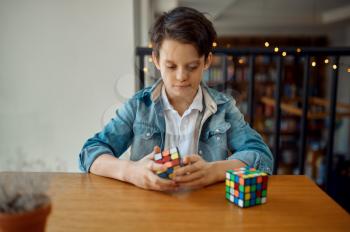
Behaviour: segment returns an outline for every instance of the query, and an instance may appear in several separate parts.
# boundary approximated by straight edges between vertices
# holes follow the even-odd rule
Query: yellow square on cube
[[[230,186],[230,180],[226,179],[226,186]]]
[[[171,159],[174,160],[179,158],[179,157],[178,153],[174,153],[172,154],[171,155]]]

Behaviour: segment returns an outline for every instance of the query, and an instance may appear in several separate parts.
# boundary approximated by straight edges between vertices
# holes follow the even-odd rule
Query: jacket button
[[[150,135],[149,131],[147,134],[146,132],[146,136],[150,136]]]
[[[199,154],[203,155],[202,154],[202,150],[199,150]]]
[[[220,140],[220,138],[221,137],[217,136],[217,140]]]

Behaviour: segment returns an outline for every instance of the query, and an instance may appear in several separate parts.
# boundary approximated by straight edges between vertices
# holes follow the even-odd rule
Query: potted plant
[[[9,232],[25,231],[28,232],[41,232],[45,231],[47,217],[51,211],[51,202],[49,197],[46,193],[49,181],[47,176],[39,173],[13,173],[9,172],[7,173],[0,173],[0,231]]]

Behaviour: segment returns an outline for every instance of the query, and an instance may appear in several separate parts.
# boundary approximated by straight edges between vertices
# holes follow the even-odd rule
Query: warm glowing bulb
[[[213,47],[216,47],[217,45],[216,41],[215,43],[214,41],[212,44]]]
[[[148,45],[148,48],[152,48],[152,44],[150,42]]]
[[[279,50],[278,46],[277,48],[276,46],[274,49],[275,52],[278,52]]]
[[[326,64],[330,63],[329,62],[329,59],[325,59],[324,62]]]
[[[147,60],[151,63],[153,61],[151,57]]]
[[[243,64],[244,62],[244,61],[241,57],[238,62],[240,63],[238,64]]]
[[[282,52],[282,56],[286,56],[288,54],[286,52]]]
[[[144,67],[143,70],[146,74],[148,71],[147,67]]]
[[[337,69],[337,65],[333,64],[335,65],[332,66],[335,71]]]
[[[269,47],[269,42],[266,41],[264,45],[266,46],[264,47]]]
[[[300,50],[302,49],[298,48],[295,50],[299,53],[302,51]]]
[[[316,66],[316,62],[314,60],[311,65],[313,66],[311,67],[315,67]]]
[[[347,72],[350,73],[350,68],[347,68]]]

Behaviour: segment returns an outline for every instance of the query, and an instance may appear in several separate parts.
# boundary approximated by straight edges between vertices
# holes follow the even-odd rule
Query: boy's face
[[[195,47],[190,44],[186,44],[170,39],[165,39],[162,44],[159,51],[159,56],[158,60],[154,53],[153,58],[156,67],[160,70],[167,94],[169,99],[183,99],[189,103],[191,103],[196,94],[203,75],[203,71],[209,67],[211,60],[211,53],[205,62],[204,55],[200,57]]]

